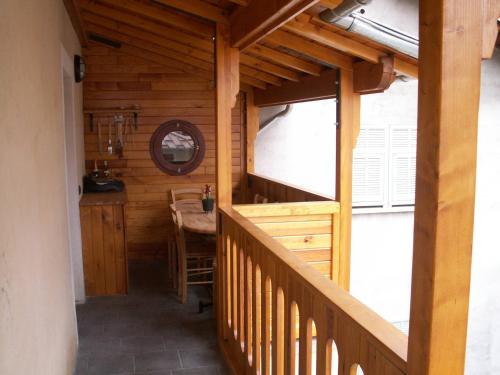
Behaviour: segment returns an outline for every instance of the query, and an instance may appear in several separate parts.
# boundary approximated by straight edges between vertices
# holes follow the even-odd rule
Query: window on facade
[[[412,126],[390,125],[392,126],[367,126],[361,129],[354,155],[353,164],[353,207],[370,207],[389,208],[414,205],[415,191],[416,157],[416,128]]]

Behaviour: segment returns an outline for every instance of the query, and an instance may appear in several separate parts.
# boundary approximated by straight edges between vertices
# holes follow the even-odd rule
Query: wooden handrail
[[[316,201],[323,201],[334,200],[334,197],[323,194],[298,186],[280,180],[267,177],[254,173],[248,173],[248,190],[251,195],[247,201],[251,201],[251,199],[256,193],[269,199],[270,202],[278,201],[279,202],[293,202]]]
[[[299,365],[301,373],[311,373],[305,371],[312,361],[310,349],[311,333],[310,322],[314,321],[317,333],[317,347],[318,355],[316,361],[317,374],[331,374],[328,344],[332,339],[337,345],[339,356],[339,374],[350,374],[351,365],[360,364],[366,375],[391,373],[406,374],[407,337],[393,326],[348,293],[320,274],[312,267],[272,238],[233,208],[220,208],[224,249],[223,269],[219,273],[219,282],[224,283],[223,294],[225,336],[222,347],[235,368],[242,373],[269,374],[271,360],[274,375],[288,373],[294,366],[295,329],[290,328],[295,324],[294,314],[290,313],[293,303],[299,308],[300,344]],[[257,269],[260,273],[260,283],[258,286]],[[271,290],[267,284],[266,280],[270,280]],[[271,341],[273,349],[268,348]]]
[[[253,204],[241,205],[236,205],[232,207],[246,218],[260,216],[273,216],[296,215],[327,214],[331,214],[340,212],[340,203],[333,201],[319,201],[315,202],[307,202],[307,205],[302,202],[276,203],[261,204],[257,206]]]

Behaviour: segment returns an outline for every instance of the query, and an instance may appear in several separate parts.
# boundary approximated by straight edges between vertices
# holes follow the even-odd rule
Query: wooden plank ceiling
[[[234,14],[243,14],[250,0],[65,0],[66,7],[73,10],[72,21],[77,24],[77,32],[83,34],[82,43],[96,43],[94,36],[103,37],[120,44],[120,49],[125,53],[168,66],[173,59],[184,64],[184,71],[214,81],[214,22],[229,23]],[[376,44],[371,41],[357,38],[331,25],[327,25],[318,18],[318,13],[326,7],[335,7],[341,0],[320,0],[317,4],[263,37],[255,44],[243,50],[240,61],[240,77],[243,84],[262,89],[272,86],[280,86],[286,81],[297,82],[308,76],[319,76],[322,71],[337,67],[351,69],[352,62],[361,59],[376,63],[381,56],[391,54],[395,55],[395,69],[401,73],[414,76],[418,74],[416,60]]]

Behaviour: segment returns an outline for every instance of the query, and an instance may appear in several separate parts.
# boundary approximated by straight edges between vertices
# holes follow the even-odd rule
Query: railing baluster
[[[222,322],[217,322],[222,325],[222,333],[224,341],[228,338],[228,330],[227,328],[229,324],[228,319],[229,319],[228,300],[228,292],[226,280],[227,280],[227,256],[228,242],[227,225],[229,224],[227,220],[222,220],[221,218],[222,232],[221,238],[217,238],[220,242],[221,250],[218,254],[221,258],[218,264],[220,268],[217,273],[222,276],[218,276],[218,281],[221,285],[220,289],[222,294],[222,295],[217,297],[220,298],[222,304],[220,307],[222,310]]]
[[[245,308],[244,301],[245,297],[244,284],[244,255],[242,250],[243,246],[243,233],[240,231],[238,231],[238,241],[236,249],[236,266],[237,270],[236,273],[237,299],[238,332],[238,338],[240,346],[241,351],[244,352],[245,329],[244,326],[244,314]]]
[[[268,264],[268,268],[269,272],[272,282],[272,300],[271,304],[272,320],[271,328],[272,334],[271,338],[272,352],[271,354],[272,358],[272,374],[277,375],[278,363],[278,350],[277,352],[278,347],[277,343],[278,335],[278,304],[277,299],[278,281],[276,277],[276,270],[275,268],[276,264]]]
[[[261,273],[259,267],[260,261],[255,250],[255,244],[252,245],[253,257],[253,281],[254,279],[252,298],[252,310],[253,314],[252,325],[253,342],[252,359],[252,366],[254,370],[253,374],[259,374],[261,369],[261,330],[262,316],[261,312],[262,300],[262,288]]]
[[[285,355],[284,346],[285,332],[285,301],[284,292],[282,288],[278,286],[276,296],[276,330],[276,334],[273,340],[273,345],[276,344],[276,375],[284,375]],[[279,271],[276,276],[276,280],[280,279]]]
[[[331,375],[331,372],[327,374],[326,370],[327,366],[327,340],[326,319],[324,306],[321,305],[319,306],[314,305],[313,308],[315,310],[314,319],[316,327],[316,375]]]
[[[297,346],[297,337],[298,339],[297,330],[298,315],[299,313],[298,308],[296,302],[290,299],[289,298],[290,302],[288,310],[289,317],[287,325],[288,331],[287,335],[288,349],[288,367],[287,374],[291,375],[295,375],[297,370],[296,366]],[[289,287],[289,292],[291,296],[294,296],[293,290],[293,284],[294,283],[290,282]]]
[[[227,309],[228,327],[232,329],[233,325],[232,304],[232,287],[231,283],[232,277],[232,245],[233,241],[232,224],[228,220],[227,225],[226,252],[226,278],[225,282],[227,302]]]
[[[311,299],[306,288],[302,286],[301,291],[301,305],[299,306],[300,312],[300,335],[299,342],[300,340],[299,353],[299,375],[311,375],[312,343],[312,330],[311,307]]]
[[[253,293],[253,286],[254,282],[253,277],[252,261],[250,257],[251,254],[249,250],[251,243],[245,235],[243,242],[244,280],[244,285],[243,285],[245,294],[244,303],[245,307],[244,314],[244,324],[245,330],[244,334],[245,338],[245,355],[248,365],[251,365],[253,351],[252,342],[253,338],[252,333],[253,307],[252,295]]]
[[[231,278],[232,300],[232,316],[233,334],[235,339],[238,339],[238,286],[237,279],[238,275],[237,270],[237,261],[238,252],[237,250],[239,245],[238,242],[237,229],[235,226],[233,229],[233,241],[231,251]]]
[[[263,306],[262,311],[262,370],[264,375],[269,375],[271,366],[271,339],[272,335],[271,326],[272,318],[271,314],[272,304],[272,282],[268,275],[266,262],[268,258],[264,256],[262,264],[262,280],[264,281],[264,285],[262,302]]]

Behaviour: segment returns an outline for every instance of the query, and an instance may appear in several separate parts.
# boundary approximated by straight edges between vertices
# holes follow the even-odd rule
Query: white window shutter
[[[387,178],[386,173],[387,137],[387,132],[385,127],[370,127],[361,129],[353,159],[353,207],[371,207],[376,206],[380,207],[384,205],[386,184],[385,183]]]
[[[416,129],[411,127],[393,127],[391,130],[391,192],[390,196],[391,206],[411,205],[414,204],[415,194],[416,170]]]

